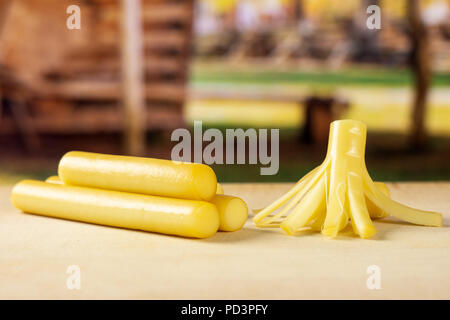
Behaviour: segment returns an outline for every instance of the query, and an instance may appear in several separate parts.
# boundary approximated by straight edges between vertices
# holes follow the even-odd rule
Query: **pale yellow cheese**
[[[383,218],[389,215],[384,211],[378,207],[366,197],[366,199],[365,197],[367,209],[369,213],[369,214],[372,219]],[[374,184],[382,193],[388,197],[390,197],[390,193],[389,189],[385,183],[381,182],[374,182]]]
[[[248,209],[244,201],[239,198],[235,197],[227,196],[223,196],[223,189],[220,184],[217,184],[217,195],[210,202],[216,205],[219,212],[220,224],[219,230],[224,231],[235,231],[241,229],[243,225],[248,217]],[[58,184],[63,184],[63,183],[58,176],[50,176],[44,182]]]
[[[193,163],[184,163],[168,160],[137,157],[121,156],[72,151],[64,155],[59,164],[58,175],[65,184],[128,192],[197,200],[211,200],[216,193],[217,181],[214,171],[208,165]]]
[[[376,232],[371,219],[376,218],[382,218],[390,215],[411,223],[428,226],[442,226],[442,214],[408,207],[390,199],[389,189],[383,184],[373,182],[365,166],[366,127],[363,123],[353,120],[338,120],[331,123],[328,150],[327,154],[323,163],[301,179],[291,190],[258,213],[253,219],[258,227],[280,227],[288,234],[295,234],[303,228],[308,227],[330,237],[334,237],[351,222],[354,232],[362,238],[371,238]]]
[[[246,221],[248,217],[248,208],[245,202],[241,199],[237,197],[224,195],[217,195],[210,201],[218,208],[220,223],[219,230],[224,231],[236,231],[242,228]]]
[[[64,184],[58,176],[49,176],[45,181],[45,182],[50,183],[60,184]],[[216,194],[221,195],[219,194],[224,194],[224,191],[222,186],[218,183],[217,184],[217,189]]]
[[[218,183],[217,186],[216,194],[224,194],[224,191],[222,186],[220,186],[222,185]]]
[[[203,201],[179,199],[89,188],[83,187],[69,186],[30,180],[26,180],[17,184],[12,191],[11,200],[15,207],[25,212],[34,214],[98,224],[181,236],[199,238],[205,238],[211,236],[219,229],[219,213],[213,204]]]

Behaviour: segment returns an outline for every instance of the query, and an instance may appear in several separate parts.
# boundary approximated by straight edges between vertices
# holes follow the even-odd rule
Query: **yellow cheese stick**
[[[45,181],[45,182],[50,183],[60,184],[64,184],[58,176],[49,176]],[[216,194],[224,194],[224,192],[222,187],[218,182],[217,185],[217,189]]]
[[[12,191],[11,200],[14,206],[24,212],[60,218],[118,227],[197,238],[205,238],[211,236],[219,229],[219,215],[215,206],[210,203],[202,201],[169,198],[81,187],[69,186],[30,180],[26,180],[17,184]]]
[[[387,216],[388,216],[388,214],[380,208],[375,205],[370,199],[366,198],[366,206],[371,218],[375,219],[378,218],[383,218]],[[390,191],[386,184],[382,182],[374,182],[375,186],[385,195],[390,198]]]
[[[197,200],[211,200],[216,193],[217,181],[214,171],[208,165],[193,163],[184,163],[167,160],[137,157],[109,155],[74,151],[64,155],[59,164],[58,175],[65,184],[128,192]]]
[[[219,218],[220,222],[219,231],[236,231],[242,228],[246,221],[248,217],[248,208],[245,202],[241,199],[237,197],[230,196],[224,195],[217,195],[210,201],[217,207],[219,214]]]
[[[218,183],[217,186],[216,194],[224,194],[224,191],[222,186]]]
[[[243,225],[247,219],[248,215],[248,209],[244,201],[236,197],[227,196],[223,196],[223,190],[220,184],[217,184],[217,195],[221,195],[220,197],[216,196],[210,201],[215,204],[219,212],[220,224],[219,230],[224,231],[236,231],[240,229]],[[63,184],[63,183],[58,176],[51,176],[44,182],[58,184]]]

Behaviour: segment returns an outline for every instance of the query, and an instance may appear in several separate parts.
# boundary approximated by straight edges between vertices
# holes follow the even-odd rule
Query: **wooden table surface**
[[[231,233],[218,233],[209,239],[197,240],[101,226],[25,214],[13,208],[9,201],[10,187],[0,187],[0,298],[89,299],[114,298],[153,299],[323,299],[437,298],[450,299],[450,183],[389,183],[393,198],[414,207],[442,212],[444,216],[444,227],[436,228],[415,226],[392,219],[375,222],[378,233],[374,239],[363,240],[348,234],[332,240],[314,232],[292,237],[277,229],[256,229],[249,219],[242,231]],[[242,196],[253,209],[263,207],[287,190],[291,184],[224,184],[225,193]],[[367,268],[372,265],[379,266],[382,289],[370,291],[366,284],[368,277]],[[66,271],[72,264],[79,267],[81,278],[80,289],[68,289],[66,282],[70,276]]]

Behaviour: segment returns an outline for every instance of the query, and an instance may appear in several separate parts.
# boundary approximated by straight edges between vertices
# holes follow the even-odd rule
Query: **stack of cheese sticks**
[[[59,164],[57,176],[51,177],[44,182],[29,180],[20,181],[13,189],[11,199],[14,206],[24,212],[41,215],[105,225],[196,238],[205,238],[213,235],[218,231],[235,231],[241,229],[248,217],[248,208],[243,200],[236,197],[224,195],[222,187],[218,183],[214,172],[208,165],[147,158],[109,155],[73,151],[64,155]]]

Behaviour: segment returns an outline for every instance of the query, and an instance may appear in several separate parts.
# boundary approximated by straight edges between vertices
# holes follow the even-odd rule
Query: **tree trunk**
[[[412,148],[423,149],[427,142],[427,135],[425,125],[426,105],[430,82],[430,67],[429,54],[427,46],[427,33],[426,28],[421,19],[420,12],[420,5],[418,0],[408,0],[408,17],[410,26],[412,47],[411,54],[411,65],[415,80],[414,87],[415,89],[410,132],[410,142]]]

